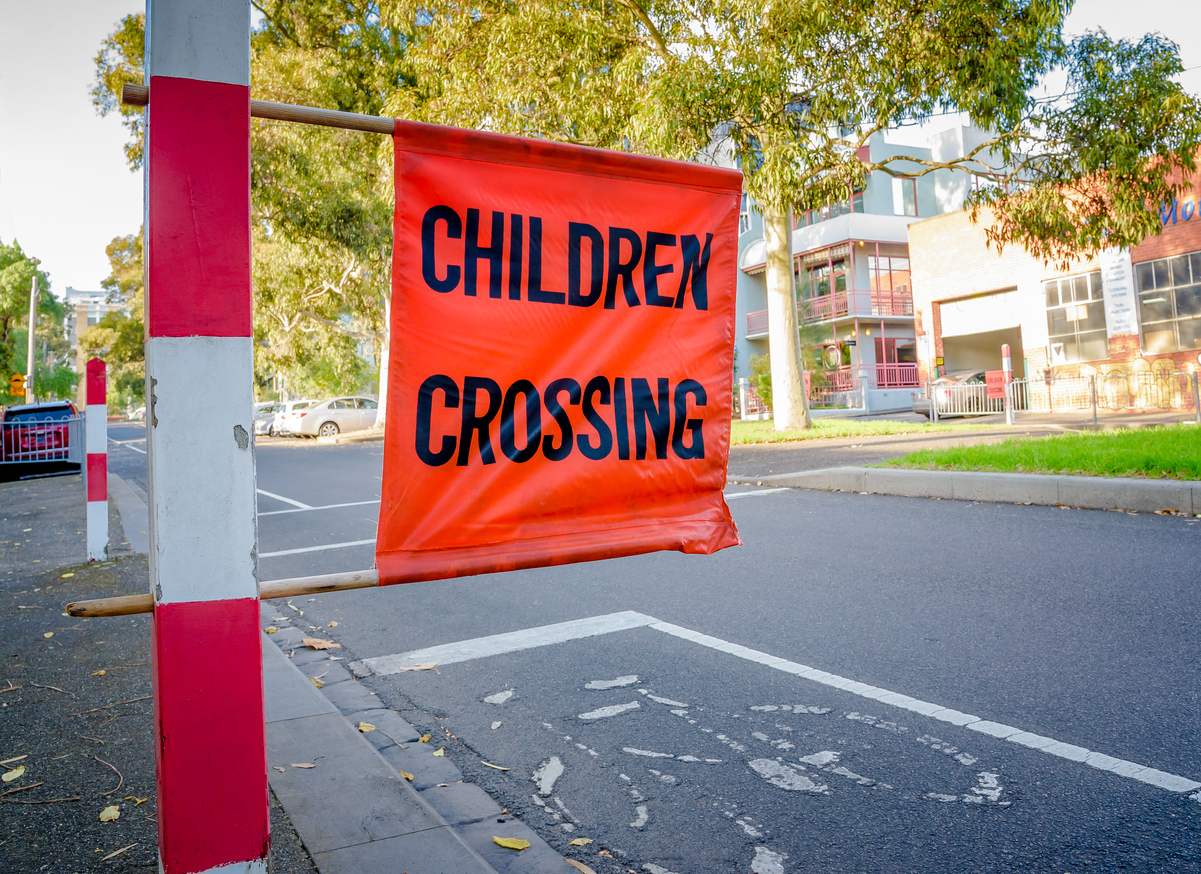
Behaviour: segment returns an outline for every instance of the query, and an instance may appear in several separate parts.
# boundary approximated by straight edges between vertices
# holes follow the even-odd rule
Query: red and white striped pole
[[[224,871],[266,873],[270,839],[256,549],[255,479],[251,440],[253,422],[250,237],[250,0],[147,0],[146,63],[149,85],[146,161],[146,374],[150,531],[150,573],[154,602],[152,650],[160,870],[166,874]]]
[[[1012,391],[1012,369],[1011,352],[1009,344],[1002,344],[1002,369],[1004,376],[1004,405],[1006,425],[1014,425],[1014,415]]]
[[[108,528],[107,475],[107,416],[106,393],[106,366],[104,360],[93,358],[86,363],[86,396],[85,421],[87,526],[86,531],[88,561],[103,561],[107,556]]]

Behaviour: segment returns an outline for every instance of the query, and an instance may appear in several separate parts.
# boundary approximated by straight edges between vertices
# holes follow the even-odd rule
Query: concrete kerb
[[[809,471],[738,478],[743,482],[782,487],[1005,503],[1022,503],[1092,509],[1201,514],[1201,483],[1175,480],[1148,480],[1128,478],[982,472],[915,470],[896,468],[840,467]]]

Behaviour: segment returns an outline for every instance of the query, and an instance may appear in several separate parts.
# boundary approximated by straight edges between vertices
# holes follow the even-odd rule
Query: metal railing
[[[1015,397],[1020,398],[1026,405],[1017,408],[1043,412],[1078,411],[1093,408],[1114,412],[1131,411],[1197,411],[1197,401],[1194,383],[1198,375],[1184,371],[1149,371],[1113,372],[1093,376],[1052,374],[1049,378],[1014,380]]]
[[[64,462],[82,465],[85,460],[84,415],[77,415],[67,418],[48,421],[21,421],[7,422],[0,426],[0,463],[8,464],[50,462]]]
[[[875,364],[877,387],[882,389],[891,388],[919,388],[920,384],[917,364],[910,363]]]
[[[909,291],[865,290],[860,289],[833,293],[798,301],[798,316],[804,322],[818,322],[847,317],[869,318],[873,317],[910,316],[914,314],[912,295]],[[767,333],[769,329],[768,310],[747,312],[746,334],[751,336]]]

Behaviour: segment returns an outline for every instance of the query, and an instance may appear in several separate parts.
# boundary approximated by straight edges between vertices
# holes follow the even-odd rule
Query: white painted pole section
[[[37,304],[39,288],[38,283],[38,278],[35,274],[32,280],[29,311],[27,349],[27,364],[25,398],[25,402],[29,404],[35,403],[34,395],[35,369],[35,334],[37,319]]]
[[[85,446],[86,450],[85,466],[87,506],[87,557],[89,561],[101,561],[107,558],[107,547],[109,538],[107,484],[107,433],[106,366],[101,359],[90,359],[86,366]]]
[[[1012,393],[1012,369],[1011,352],[1009,344],[1002,344],[1002,370],[1004,374],[1004,404],[1006,425],[1014,425],[1014,409]]]

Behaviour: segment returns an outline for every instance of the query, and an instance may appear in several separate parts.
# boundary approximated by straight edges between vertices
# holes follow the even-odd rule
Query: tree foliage
[[[90,92],[94,105],[101,117],[115,111],[119,113],[123,124],[129,131],[130,137],[124,148],[126,159],[132,171],[140,169],[143,159],[143,141],[145,130],[145,114],[141,107],[123,105],[120,100],[123,84],[143,84],[145,34],[145,13],[126,15],[110,35],[106,37],[94,59],[96,77]]]
[[[22,402],[23,398],[13,398],[8,393],[8,379],[14,372],[27,376],[27,351],[30,298],[34,276],[38,278],[37,323],[35,339],[41,340],[35,348],[34,390],[40,395],[59,394],[59,389],[67,389],[59,396],[67,396],[71,387],[56,369],[57,358],[66,344],[64,329],[65,310],[62,304],[52,293],[48,274],[39,267],[40,261],[24,252],[17,240],[7,245],[0,239],[0,380],[0,403]],[[47,352],[45,361],[39,361],[43,356],[43,348]]]

